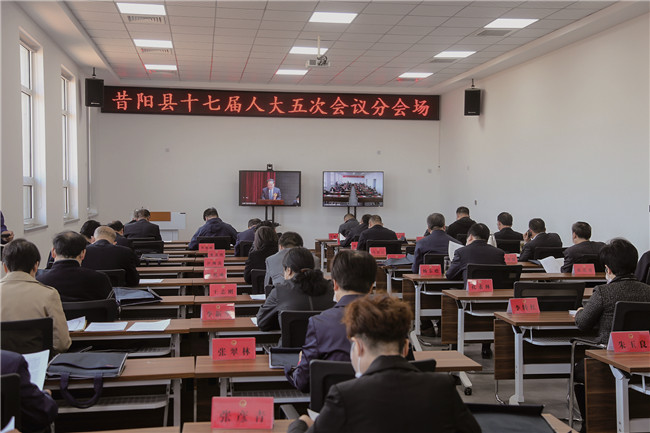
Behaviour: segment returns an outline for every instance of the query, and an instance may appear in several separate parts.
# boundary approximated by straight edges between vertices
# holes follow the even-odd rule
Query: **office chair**
[[[367,251],[370,251],[370,248],[385,247],[387,254],[401,254],[402,252],[401,247],[402,249],[402,241],[396,240],[369,240],[366,244]]]
[[[149,240],[145,241],[135,241],[134,239],[132,246],[133,250],[137,256],[141,256],[143,254],[151,253],[162,254],[164,250],[164,242],[162,241]]]
[[[563,251],[567,248],[561,247],[535,247],[533,254],[533,259],[537,260],[542,259],[546,257],[552,256],[556,258],[563,258]]]
[[[226,250],[230,249],[231,242],[231,238],[228,236],[198,236],[198,244],[204,244],[209,243],[213,244],[215,249],[221,249]]]
[[[506,253],[520,253],[520,245],[521,245],[519,240],[504,239],[502,240],[496,239],[497,248],[501,249]]]
[[[252,248],[253,242],[247,241],[241,241],[238,246],[239,254],[239,256],[244,257],[248,257],[249,255],[250,249]]]
[[[436,264],[440,265],[443,270],[444,268],[444,260],[447,255],[445,254],[440,254],[428,253],[424,255],[423,265],[424,264]]]
[[[252,294],[260,294],[265,293],[264,284],[266,276],[266,269],[252,269],[251,274]]]
[[[551,433],[555,432],[542,416],[544,405],[504,405],[472,403],[467,403],[466,405],[480,426],[483,433],[504,433],[517,432],[540,433]]]
[[[519,281],[523,267],[520,265],[494,265],[468,264],[467,269],[467,279],[492,279],[494,289],[512,289],[515,282]]]
[[[136,241],[154,241],[156,240],[155,237],[151,236],[147,236],[145,237],[130,237],[128,238],[131,242]]]
[[[578,308],[582,305],[582,301],[584,294],[585,282],[523,282],[519,281],[514,283],[514,298],[537,298],[540,311],[563,311],[574,310]]]
[[[0,378],[0,393],[2,398],[0,402],[1,408],[1,423],[0,427],[4,428],[13,416],[15,429],[19,431],[22,427],[21,416],[20,393],[20,376],[16,373],[1,375]]]
[[[97,270],[100,272],[108,276],[112,287],[124,287],[126,284],[125,280],[126,276],[126,271],[123,269],[111,269],[109,270]]]
[[[279,316],[279,320],[281,332],[281,347],[294,348],[300,348],[304,345],[308,324],[309,318],[320,313],[320,311],[301,311],[285,310],[280,312]]]
[[[586,254],[579,257],[575,260],[574,264],[594,264],[595,272],[604,272],[605,270],[604,265],[600,262],[598,254]]]
[[[106,299],[104,300],[72,302],[63,302],[62,305],[67,320],[71,320],[80,317],[85,316],[87,322],[112,322],[116,320],[118,316],[118,307],[115,299]]]
[[[331,386],[344,381],[355,378],[355,372],[350,362],[319,360],[316,359],[311,361],[309,366],[310,374],[310,409],[319,413],[324,404],[327,395]]]
[[[0,346],[3,350],[7,350],[23,354],[32,353],[47,350],[52,350],[53,346],[53,320],[50,316],[45,318],[14,321],[6,321],[0,322]]]

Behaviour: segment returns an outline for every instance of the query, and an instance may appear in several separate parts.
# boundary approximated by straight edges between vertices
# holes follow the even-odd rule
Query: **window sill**
[[[63,224],[65,225],[78,222],[81,220],[78,218],[64,218]]]
[[[46,224],[32,224],[30,225],[25,225],[24,228],[24,232],[26,233],[39,230],[48,228],[48,225]]]

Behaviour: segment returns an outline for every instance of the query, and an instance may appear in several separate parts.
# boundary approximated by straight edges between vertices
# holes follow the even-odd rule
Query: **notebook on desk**
[[[140,256],[140,260],[145,261],[160,262],[169,260],[169,254],[159,253],[145,253]]]
[[[298,365],[301,348],[293,348],[271,347],[269,350],[269,368],[284,368],[285,366],[294,367]]]
[[[114,287],[111,296],[114,297],[117,303],[120,307],[128,305],[133,305],[154,303],[161,302],[162,298],[148,287],[145,289],[135,289],[118,287]]]

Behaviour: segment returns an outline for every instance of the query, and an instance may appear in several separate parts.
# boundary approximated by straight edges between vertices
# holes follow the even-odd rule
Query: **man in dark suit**
[[[513,219],[512,215],[506,212],[501,212],[497,217],[497,227],[500,230],[494,233],[494,238],[497,240],[523,240],[523,236],[521,233],[517,232],[512,229]]]
[[[285,374],[290,384],[303,392],[309,392],[309,364],[311,360],[316,359],[343,361],[350,361],[350,343],[347,338],[345,326],[341,322],[345,307],[356,299],[369,293],[375,281],[377,270],[376,260],[365,251],[341,250],[335,257],[332,264],[332,279],[334,286],[335,299],[337,303],[334,307],[310,318],[300,361],[297,367],[290,369],[285,366]]]
[[[81,267],[81,263],[85,257],[87,241],[80,233],[69,231],[57,234],[53,240],[52,255],[55,259],[51,269],[42,271],[36,276],[37,280],[43,284],[53,287],[58,291],[62,302],[85,301],[107,299],[112,289],[108,276],[92,269]]]
[[[424,261],[424,255],[428,253],[441,254],[448,254],[449,242],[460,244],[459,241],[445,233],[445,219],[443,215],[439,213],[433,213],[427,217],[427,231],[429,235],[416,242],[414,257],[414,262],[412,268],[412,273],[419,273],[419,267]]]
[[[248,229],[237,234],[236,241],[234,247],[235,256],[238,257],[243,256],[243,253],[240,248],[240,243],[243,241],[250,242],[254,242],[255,231],[256,227],[262,222],[259,218],[254,218],[249,220],[247,225]]]
[[[114,230],[116,234],[116,240],[115,238],[116,245],[122,246],[126,247],[131,248],[131,243],[124,235],[124,225],[120,220],[116,220],[106,225]]]
[[[139,238],[152,237],[156,240],[161,241],[162,239],[160,234],[160,230],[158,225],[150,222],[151,213],[146,209],[140,209],[135,211],[135,221],[128,224],[124,227],[124,236],[127,238]]]
[[[124,269],[126,273],[125,276],[125,285],[131,287],[136,287],[139,283],[139,275],[137,268],[139,261],[132,249],[122,246],[116,245],[116,234],[114,230],[107,226],[101,226],[96,229],[94,234],[95,242],[86,248],[86,254],[82,264],[83,267],[96,270],[103,270]]]
[[[395,232],[384,227],[381,217],[378,215],[372,215],[369,219],[369,228],[360,234],[357,249],[362,250],[368,250],[367,241],[372,240],[398,240]]]
[[[564,263],[561,269],[561,272],[566,273],[572,272],[574,262],[579,264],[579,260],[585,255],[597,255],[605,244],[602,242],[590,241],[591,233],[592,232],[591,227],[588,223],[579,221],[572,225],[572,240],[574,245],[568,248],[563,252],[564,256]]]
[[[205,210],[203,214],[204,225],[199,228],[192,238],[188,246],[188,250],[197,250],[199,245],[198,241],[198,237],[206,236],[207,237],[229,237],[231,244],[235,244],[237,240],[237,233],[236,229],[219,218],[217,210],[213,207],[212,207]]]
[[[359,223],[353,214],[348,213],[344,217],[344,223],[340,225],[338,229],[338,233],[342,234],[343,236],[347,238],[351,230],[355,227],[359,225]]]
[[[522,249],[519,259],[520,262],[529,261],[534,259],[534,252],[536,247],[562,247],[562,242],[560,236],[556,233],[546,233],[545,222],[539,218],[534,218],[529,221],[529,230],[523,234],[525,243]]]
[[[361,219],[361,223],[350,230],[348,235],[345,240],[341,242],[341,247],[350,247],[352,242],[358,242],[361,233],[368,229],[369,221],[372,215],[368,214],[364,214]]]
[[[505,265],[504,255],[504,251],[492,246],[487,243],[490,234],[489,229],[485,224],[480,223],[476,223],[470,227],[468,232],[467,245],[456,250],[452,261],[446,273],[447,280],[466,280],[467,264],[500,264]]]
[[[275,179],[267,179],[267,187],[263,188],[262,191],[261,199],[268,200],[282,200],[280,189],[275,187]]]
[[[463,206],[459,206],[456,211],[456,221],[449,226],[446,231],[448,235],[456,239],[458,234],[467,234],[469,229],[476,222],[470,218],[468,207]]]

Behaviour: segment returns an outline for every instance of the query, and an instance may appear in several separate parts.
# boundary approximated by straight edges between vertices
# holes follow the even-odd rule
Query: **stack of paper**
[[[129,322],[94,322],[89,324],[85,330],[87,332],[98,332],[117,331],[121,331],[125,329],[128,323]]]
[[[134,332],[139,331],[139,332],[146,331],[164,331],[168,327],[170,323],[170,319],[158,321],[150,322],[137,322],[132,325],[126,332],[130,331]]]
[[[540,264],[543,266],[545,273],[561,273],[561,268],[564,263],[564,258],[557,258],[550,256],[539,260]]]
[[[164,280],[162,279],[142,279],[142,277],[139,281],[139,283],[140,285],[158,283],[160,283]]]
[[[44,350],[44,351],[27,354],[23,354],[23,356],[27,362],[31,382],[41,390],[43,389],[49,357],[49,350]]]
[[[69,332],[78,331],[83,331],[86,325],[86,320],[85,316],[83,316],[78,318],[67,321],[67,324]]]
[[[251,299],[256,300],[262,300],[262,301],[266,299],[266,295],[264,294],[251,294],[250,297]]]
[[[455,251],[460,248],[464,246],[450,241],[448,244],[448,254],[450,261],[453,260]]]
[[[251,319],[252,323],[256,326],[258,326],[257,318],[255,317],[251,317]]]

